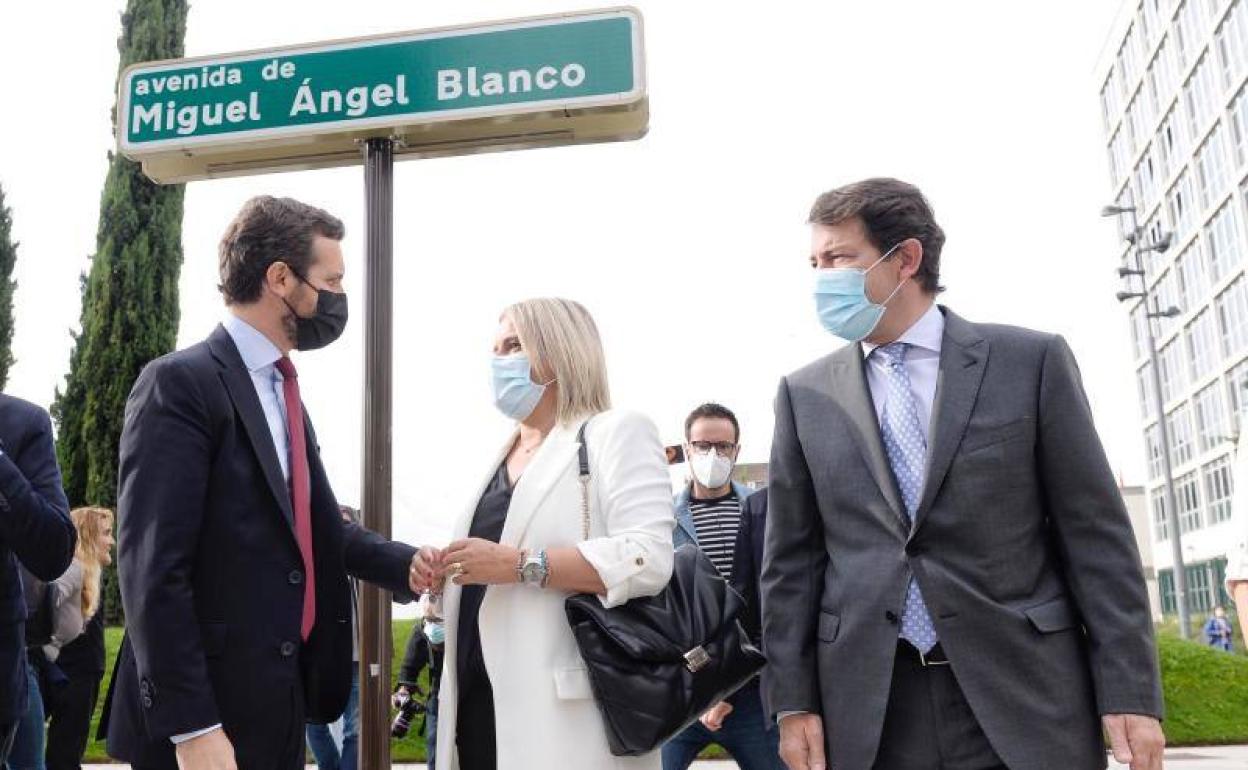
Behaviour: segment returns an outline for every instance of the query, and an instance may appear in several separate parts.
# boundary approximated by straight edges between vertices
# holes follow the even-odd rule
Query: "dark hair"
[[[882,252],[909,238],[919,239],[923,247],[922,262],[915,276],[926,293],[935,294],[944,290],[939,281],[940,256],[946,235],[936,222],[930,204],[917,187],[892,178],[871,178],[840,187],[821,194],[812,207],[808,223],[829,226],[841,224],[855,218],[861,221],[868,239],[874,247]]]
[[[258,196],[248,200],[227,228],[219,246],[219,288],[227,304],[248,304],[260,298],[266,271],[275,262],[285,262],[299,277],[305,277],[312,262],[311,248],[315,235],[341,241],[345,233],[344,225],[339,219],[321,209],[290,198]]]
[[[731,422],[734,430],[734,443],[738,443],[740,438],[740,430],[738,421],[734,413],[725,406],[712,402],[708,402],[697,407],[687,417],[685,423],[685,438],[689,441],[692,425],[699,419],[725,419]]]

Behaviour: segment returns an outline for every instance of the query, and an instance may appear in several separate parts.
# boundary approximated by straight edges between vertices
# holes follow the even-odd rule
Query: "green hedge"
[[[1163,627],[1159,636],[1159,649],[1167,711],[1165,727],[1169,746],[1234,743],[1248,742],[1248,672],[1248,656],[1209,649],[1201,644],[1179,640],[1170,627]],[[392,743],[392,758],[397,762],[424,761],[424,739],[414,728],[406,739]],[[394,622],[394,657],[391,677],[397,676],[400,660],[413,624],[409,619]],[[106,645],[110,666],[101,693],[102,700],[121,638],[121,629],[111,628],[106,631]],[[87,751],[87,762],[108,762],[103,742],[93,741]],[[100,715],[101,702],[93,719],[92,736]],[[724,756],[714,747],[703,756]]]

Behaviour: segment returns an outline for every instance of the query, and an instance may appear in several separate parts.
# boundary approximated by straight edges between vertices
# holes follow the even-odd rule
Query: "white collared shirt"
[[[931,423],[939,371],[939,363],[946,318],[934,302],[929,310],[896,341],[910,345],[905,358],[905,365],[916,400],[924,439],[930,449],[931,442]],[[887,366],[880,357],[870,355],[879,346],[864,342],[860,344],[866,361],[867,380],[878,420],[882,425],[884,405],[887,391]]]
[[[278,460],[284,477],[289,484],[290,477],[288,432],[283,384],[284,379],[274,364],[282,358],[282,353],[266,336],[242,319],[231,313],[224,318],[223,325],[238,349],[244,364],[248,369],[272,437]]]

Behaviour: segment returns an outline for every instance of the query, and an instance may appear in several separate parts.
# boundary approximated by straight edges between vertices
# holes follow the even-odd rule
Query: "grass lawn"
[[[1239,641],[1236,653],[1224,653],[1178,639],[1173,624],[1162,626],[1159,632],[1159,650],[1167,712],[1165,726],[1168,746],[1233,743],[1248,743],[1248,673],[1248,660]],[[396,761],[424,761],[424,739],[417,732],[416,725],[405,740],[392,742],[392,758]],[[121,629],[106,629],[106,647],[109,664],[99,704],[93,719],[92,736],[99,718],[103,699],[122,635]],[[394,655],[391,678],[396,676],[413,620],[396,620],[394,624]],[[102,741],[93,741],[87,749],[87,762],[108,762]],[[703,756],[723,756],[716,746]]]

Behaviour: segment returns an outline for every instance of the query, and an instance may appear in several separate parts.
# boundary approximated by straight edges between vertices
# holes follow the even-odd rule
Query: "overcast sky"
[[[652,117],[650,134],[638,142],[406,162],[396,165],[395,536],[413,541],[440,540],[483,476],[508,426],[491,407],[487,357],[499,309],[529,296],[561,295],[585,302],[603,329],[615,404],[648,413],[668,443],[679,441],[683,416],[700,401],[721,400],[742,418],[745,461],[766,460],[778,377],[842,344],[821,330],[813,312],[805,214],[819,191],[867,176],[891,175],[916,183],[927,193],[949,238],[943,257],[944,302],[971,320],[1018,324],[1064,334],[1074,347],[1113,468],[1129,483],[1143,480],[1143,456],[1126,318],[1116,301],[1115,227],[1097,216],[1109,187],[1093,70],[1118,0],[772,2],[741,11],[718,4],[642,1]],[[80,308],[78,277],[94,248],[100,191],[106,168],[122,0],[75,0],[63,3],[0,3],[0,175],[20,242],[14,367],[7,391],[47,406],[64,377]],[[343,341],[324,351],[300,356],[301,384],[335,488],[343,502],[358,503],[360,486],[363,272],[363,171],[350,168],[191,183],[186,196],[179,346],[204,338],[224,312],[216,287],[216,241],[242,202],[255,194],[292,195],[337,213],[347,224],[348,285],[355,315]],[[186,45],[189,56],[590,8],[576,1],[513,0],[400,3],[365,0],[200,0],[191,7]]]

